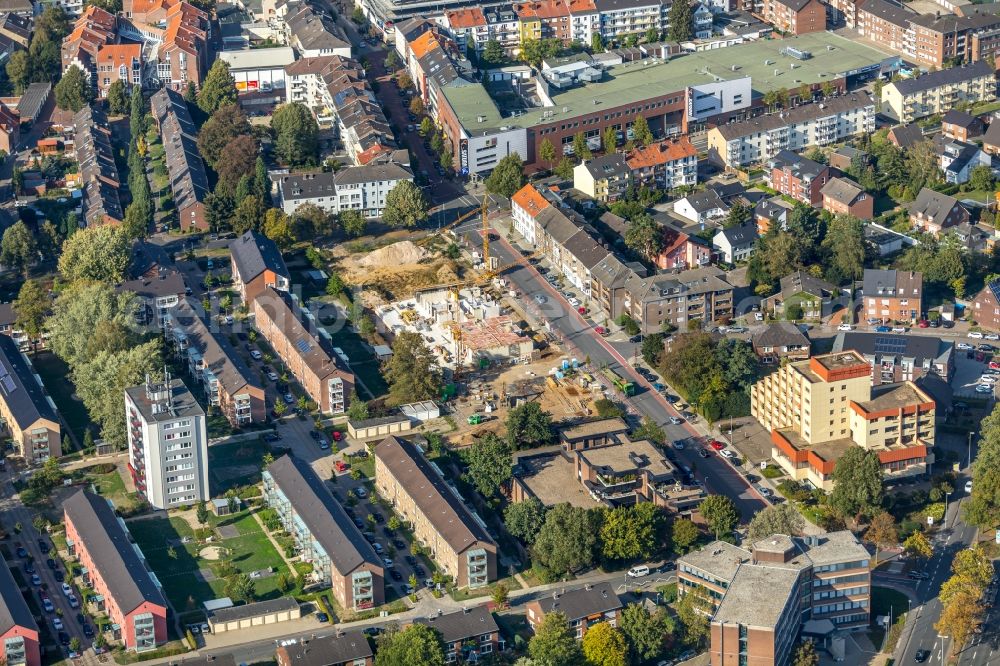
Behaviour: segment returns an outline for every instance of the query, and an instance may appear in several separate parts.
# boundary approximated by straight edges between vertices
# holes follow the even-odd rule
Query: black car
[[[379,627],[367,627],[362,630],[364,634],[370,636],[375,637],[379,635],[383,632],[383,628]]]
[[[675,404],[680,401],[679,397],[671,394],[667,394],[666,397],[668,401],[672,404]]]
[[[977,350],[983,352],[992,352],[997,349],[992,345],[984,343],[977,346]]]
[[[49,553],[50,547],[47,542],[42,539],[38,539],[38,545],[42,553],[45,554]]]
[[[81,613],[77,613],[76,616],[76,620],[78,624],[82,625],[86,624],[86,617]]]
[[[353,520],[354,524],[360,529],[364,528],[365,526],[365,522],[359,518],[354,516]]]
[[[273,432],[265,435],[264,439],[269,442],[273,442],[281,440],[282,436],[277,432]]]
[[[417,561],[415,557],[411,555],[405,555],[404,559],[408,565],[412,566],[411,567],[416,565]]]
[[[377,523],[383,523],[385,519],[384,518],[382,514],[378,512],[374,512],[371,514],[376,522]]]
[[[929,574],[925,572],[921,571],[911,571],[907,574],[909,579],[916,580],[925,580],[930,578]]]
[[[56,580],[56,581],[61,583],[65,581],[65,576],[63,572],[59,570],[54,571],[54,576]]]
[[[419,578],[425,578],[426,572],[422,566],[418,564],[413,569],[415,575]]]
[[[400,539],[394,539],[392,542],[394,547],[398,550],[406,550],[406,543]],[[411,557],[413,556],[408,556]]]
[[[309,431],[311,432],[309,433],[311,438],[318,441],[320,438],[320,433],[314,429]]]
[[[46,560],[46,564],[49,569],[54,570],[56,569],[56,564],[55,560],[51,558],[47,558]]]
[[[94,632],[92,628],[89,624],[83,624],[82,631],[85,637],[89,638],[93,636]]]
[[[637,343],[641,341],[642,340],[642,336],[643,335],[640,334],[629,337],[629,341],[631,343]]]
[[[68,633],[64,631],[58,632],[58,638],[60,645],[64,646],[68,646],[70,641],[70,637]]]
[[[23,546],[19,546],[16,550],[16,553],[19,558],[24,558],[28,557],[28,552]]]
[[[355,457],[363,459],[368,457],[368,452],[365,450],[361,450],[353,454]]]
[[[401,573],[398,570],[394,569],[390,569],[390,575],[394,581],[401,581],[403,577]]]
[[[33,565],[29,562],[25,564],[24,568],[25,572],[29,575],[35,574],[36,572],[35,567],[34,569]]]
[[[916,652],[915,657],[915,661],[919,663],[925,662],[929,657],[931,653],[930,650],[925,649],[921,649]]]

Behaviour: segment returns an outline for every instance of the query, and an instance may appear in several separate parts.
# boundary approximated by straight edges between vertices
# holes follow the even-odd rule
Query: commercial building
[[[325,172],[321,170],[278,175],[275,179],[281,208],[291,216],[301,205],[310,204],[332,213],[339,213],[350,210],[360,211],[367,219],[381,217],[385,208],[387,195],[402,181],[413,182],[413,173],[408,167],[385,158],[360,166],[347,167],[334,172]]]
[[[870,576],[868,552],[850,531],[839,531],[816,536],[798,537],[776,534],[757,541],[745,549],[718,540],[678,560],[678,591],[682,596],[695,595],[698,604],[711,618],[711,661],[720,666],[736,666],[741,663],[787,665],[791,663],[799,633],[808,626],[811,632],[830,635],[837,631],[855,631],[868,629],[870,614]]]
[[[268,507],[275,510],[285,529],[293,537],[301,561],[313,563],[312,581],[330,587],[339,605],[353,611],[368,610],[384,603],[384,571],[381,560],[339,503],[332,496],[308,463],[290,454],[273,461],[263,472],[263,495]]]
[[[823,198],[821,192],[832,176],[830,167],[787,150],[782,150],[769,161],[767,179],[770,186],[781,194],[785,195],[811,206],[821,205]]]
[[[0,417],[11,440],[14,455],[21,456],[28,465],[42,464],[51,457],[61,457],[61,425],[55,405],[45,391],[40,379],[34,372],[27,358],[21,351],[18,344],[8,335],[0,335]]]
[[[801,310],[801,316],[793,317],[806,321],[820,321],[831,314],[834,302],[840,291],[835,285],[803,271],[797,271],[780,279],[779,292],[762,300],[762,310],[778,319],[790,318],[788,307],[794,304]]]
[[[922,273],[910,271],[864,269],[863,280],[864,315],[870,321],[886,323],[895,322],[912,322],[922,315]]]
[[[850,215],[864,221],[872,219],[874,215],[874,197],[868,193],[857,183],[849,178],[843,177],[832,177],[821,189],[822,209],[828,211],[835,215]]]
[[[411,441],[391,436],[375,445],[375,485],[381,497],[388,501],[399,514],[412,525],[415,538],[429,551],[429,555],[455,582],[458,587],[482,588],[497,579],[497,547],[481,518],[466,506],[455,490],[449,487],[435,467]]]
[[[290,273],[276,244],[271,239],[253,230],[248,230],[230,244],[231,262],[233,284],[244,302],[248,304],[268,287],[280,291],[289,291]]]
[[[110,501],[98,495],[80,489],[63,503],[66,542],[69,553],[79,564],[84,585],[92,589],[86,601],[95,611],[108,617],[115,639],[122,641],[127,650],[147,652],[168,641],[167,606],[161,585],[149,568],[140,550],[132,541],[124,521],[116,516]]]
[[[286,87],[285,76],[286,68],[296,61],[295,50],[288,46],[239,50],[222,50],[217,57],[228,64],[239,94],[265,92],[272,92],[283,96]]]
[[[276,650],[275,657],[278,666],[372,666],[374,662],[374,653],[366,634],[360,630],[338,632],[327,636],[313,638],[300,642],[282,641]]]
[[[873,386],[909,381],[916,381],[927,375],[933,375],[949,383],[955,371],[954,343],[938,337],[897,334],[883,334],[852,331],[838,333],[833,344],[832,352],[851,351],[861,354],[869,363],[872,369],[871,378]]]
[[[180,304],[169,313],[164,335],[172,344],[175,354],[187,366],[189,373],[202,385],[208,404],[217,408],[233,427],[239,428],[254,423],[263,423],[267,420],[266,407],[266,392],[257,373],[251,370],[225,337],[199,315],[200,305],[190,297],[184,297]]]
[[[353,372],[339,366],[334,355],[329,334],[326,330],[318,327],[312,314],[304,311],[292,296],[266,286],[263,291],[253,300],[251,306],[256,328],[273,349],[323,414],[339,414],[346,411],[349,397],[354,385]]]
[[[164,88],[151,95],[150,102],[152,115],[162,138],[174,207],[181,230],[208,230],[208,222],[205,209],[205,200],[210,191],[207,174],[197,144],[198,130],[192,120],[182,93],[168,88]]]
[[[40,666],[41,662],[38,626],[17,583],[12,575],[8,563],[0,561],[0,656],[8,666]]]
[[[144,385],[127,388],[125,394],[129,472],[138,493],[156,509],[171,509],[209,499],[207,432],[205,413],[181,379],[173,379],[168,376],[162,380],[154,380],[148,377]]]
[[[886,478],[920,475],[928,471],[934,459],[932,449],[935,437],[935,401],[911,382],[872,387],[872,368],[867,359],[855,350],[813,357],[808,360],[787,364],[754,384],[751,389],[751,414],[771,433],[772,458],[792,479],[809,482],[815,488],[832,489],[835,463],[850,447],[857,446],[877,452]]]
[[[495,619],[486,604],[453,612],[415,620],[415,624],[423,624],[439,632],[445,647],[445,663],[476,663],[486,655],[498,653],[502,648],[503,642]]]
[[[623,605],[609,582],[587,584],[583,587],[571,590],[555,592],[550,596],[528,602],[526,606],[526,618],[533,632],[542,624],[546,615],[553,612],[560,612],[565,615],[570,625],[570,629],[578,640],[582,640],[588,629],[595,624],[606,621],[612,627],[618,626]]]
[[[971,64],[927,73],[921,76],[890,83],[882,89],[881,98],[882,111],[905,123],[927,116],[944,113],[960,103],[975,103],[992,101],[997,98],[997,85],[995,71],[986,61],[978,61]]]
[[[938,237],[943,231],[970,222],[970,212],[954,197],[925,187],[921,189],[916,199],[908,205],[909,221],[913,228]]]

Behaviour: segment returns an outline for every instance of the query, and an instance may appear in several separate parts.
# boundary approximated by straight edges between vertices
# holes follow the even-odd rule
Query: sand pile
[[[367,267],[397,267],[407,264],[415,264],[426,258],[428,254],[424,249],[407,240],[392,244],[374,251],[361,259],[358,263]]]

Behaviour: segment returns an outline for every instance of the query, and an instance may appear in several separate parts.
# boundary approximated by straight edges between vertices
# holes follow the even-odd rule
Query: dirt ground
[[[457,262],[440,254],[433,249],[404,240],[396,243],[362,252],[351,252],[351,244],[341,244],[333,250],[333,267],[348,286],[365,288],[364,297],[367,305],[374,306],[411,297],[417,289],[438,284],[447,284],[459,281],[464,273],[462,266]]]

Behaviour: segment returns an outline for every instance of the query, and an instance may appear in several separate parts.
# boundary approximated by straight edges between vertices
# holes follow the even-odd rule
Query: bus
[[[609,368],[606,368],[601,371],[605,376],[619,392],[626,396],[633,396],[635,393],[635,384],[632,382],[625,379]]]

